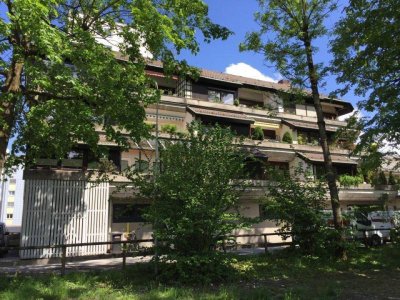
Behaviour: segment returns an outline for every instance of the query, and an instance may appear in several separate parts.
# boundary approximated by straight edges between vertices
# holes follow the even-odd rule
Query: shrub
[[[363,183],[363,176],[361,175],[354,176],[348,175],[340,175],[338,179],[340,185],[344,187],[357,186],[362,183]]]
[[[392,171],[390,171],[389,174],[388,184],[391,185],[396,185],[396,181],[393,175]]]
[[[240,102],[239,103],[239,99],[236,98],[236,100],[235,98],[233,103],[235,106],[239,106]]]
[[[161,131],[166,133],[173,134],[177,132],[177,126],[174,124],[166,124],[161,126]]]
[[[388,184],[387,179],[383,171],[380,171],[377,178],[376,183],[378,185],[386,185]]]
[[[306,143],[306,139],[304,135],[302,134],[298,134],[297,139],[298,144],[303,145]]]
[[[282,138],[282,141],[286,143],[292,144],[293,141],[292,136],[289,132],[285,132],[285,133]]]
[[[165,282],[178,282],[182,284],[187,284],[204,285],[212,283],[221,283],[234,277],[235,271],[232,265],[235,261],[234,259],[222,253],[216,252],[208,255],[174,256],[169,255],[167,260],[161,261],[161,268],[160,279]]]
[[[298,168],[293,176],[288,177],[277,173],[273,174],[274,181],[269,184],[267,188],[267,192],[265,201],[263,205],[266,212],[276,223],[280,228],[277,232],[291,232],[294,239],[303,253],[312,254],[322,251],[329,251],[334,243],[331,239],[332,235],[337,234],[335,230],[328,228],[323,212],[326,195],[326,187],[322,181],[308,182],[301,182],[301,179],[308,175],[304,170]]]
[[[264,140],[264,133],[261,127],[260,126],[256,126],[253,130],[252,137],[253,140]]]

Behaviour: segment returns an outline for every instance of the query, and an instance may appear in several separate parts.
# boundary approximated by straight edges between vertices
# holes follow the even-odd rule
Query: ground
[[[380,248],[360,248],[350,252],[350,258],[346,261],[337,261],[332,259],[304,256],[286,251],[278,252],[272,255],[236,256],[236,261],[233,266],[236,273],[227,282],[202,286],[182,286],[177,283],[161,284],[154,280],[153,273],[153,266],[148,263],[140,263],[127,267],[126,271],[114,270],[91,272],[70,273],[63,277],[56,275],[37,275],[33,276],[17,275],[0,278],[0,299],[132,299],[400,299],[400,245],[388,245]]]

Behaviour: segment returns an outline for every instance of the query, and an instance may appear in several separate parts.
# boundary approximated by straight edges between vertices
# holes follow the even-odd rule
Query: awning
[[[298,155],[302,158],[311,162],[318,163],[324,162],[323,154],[313,153],[303,153],[297,152]],[[338,164],[346,164],[357,165],[358,163],[347,156],[345,155],[331,155],[332,162]]]
[[[269,129],[273,130],[275,129],[279,129],[280,125],[280,124],[271,123],[259,122],[256,121],[255,123],[250,126],[253,127],[261,127],[263,129]]]
[[[295,121],[289,120],[291,121],[285,120],[281,121],[285,124],[286,124],[293,128],[300,128],[307,129],[318,130],[318,125],[315,123],[309,123],[305,122]],[[326,131],[331,132],[336,132],[338,128],[333,126],[326,125]]]
[[[164,73],[155,71],[147,70],[146,69],[145,73],[150,76],[163,78],[167,78],[167,77]],[[168,77],[173,79],[175,80],[178,80],[178,77],[174,75],[170,77]]]
[[[201,108],[188,107],[188,110],[196,115],[200,115],[209,116],[217,118],[229,119],[230,120],[237,123],[243,123],[252,124],[256,121],[242,113],[235,113],[224,111],[216,110],[212,110]]]

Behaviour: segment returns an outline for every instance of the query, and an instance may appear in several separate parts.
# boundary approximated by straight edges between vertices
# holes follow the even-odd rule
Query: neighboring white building
[[[23,209],[24,189],[23,169],[19,168],[9,176],[2,177],[0,183],[0,221],[5,223],[11,232],[21,232],[22,214]]]

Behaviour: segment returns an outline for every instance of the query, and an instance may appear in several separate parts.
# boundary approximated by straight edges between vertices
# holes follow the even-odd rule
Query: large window
[[[228,104],[232,104],[233,106],[234,98],[234,93],[232,92],[216,90],[213,90],[209,89],[208,92],[208,100],[212,102]]]
[[[150,205],[146,204],[131,204],[115,203],[117,204],[113,204],[113,223],[124,223],[143,222],[145,221],[143,217],[144,211]]]

